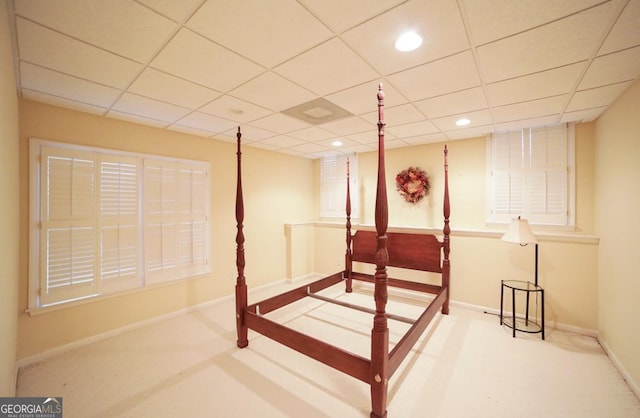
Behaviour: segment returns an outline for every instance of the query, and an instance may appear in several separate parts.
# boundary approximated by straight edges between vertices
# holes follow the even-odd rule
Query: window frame
[[[564,201],[566,208],[566,212],[561,221],[553,221],[554,216],[558,219],[558,215],[550,215],[534,214],[530,212],[531,204],[525,203],[522,211],[502,214],[496,214],[494,210],[496,206],[496,189],[494,173],[497,169],[494,165],[494,138],[496,133],[486,135],[487,204],[486,211],[487,225],[503,225],[510,222],[514,218],[521,216],[526,219],[533,225],[545,228],[568,230],[575,229],[576,200],[575,163],[575,123],[563,123],[559,124],[519,129],[515,130],[497,132],[502,135],[519,132],[523,135],[534,130],[561,127],[565,128],[566,163],[564,167],[566,171],[566,180]],[[541,172],[539,168],[522,168],[524,175],[523,184],[530,184],[531,173]],[[525,155],[522,160],[527,160]]]
[[[35,312],[58,306],[68,306],[78,302],[147,288],[156,284],[189,279],[211,273],[211,253],[210,202],[211,164],[207,161],[174,158],[33,138],[29,138],[29,261],[28,312]],[[93,278],[92,290],[83,292],[71,291],[69,297],[64,297],[65,289],[59,292],[59,297],[48,297],[44,295],[47,279],[47,237],[51,235],[48,228],[51,221],[45,215],[45,205],[49,204],[47,192],[49,181],[45,169],[49,168],[47,157],[52,150],[61,156],[88,155],[93,156],[93,184],[94,190],[92,215],[87,222],[92,225],[94,237]],[[203,267],[186,271],[181,274],[169,274],[161,280],[150,280],[145,270],[145,242],[145,226],[144,209],[149,205],[145,201],[145,184],[144,163],[148,160],[159,163],[191,168],[203,173],[204,183],[199,189],[202,194],[198,198],[201,202],[199,222],[203,223],[199,247]],[[123,254],[115,257],[126,258],[127,264],[116,268],[117,272],[105,270],[103,256],[109,249]],[[128,193],[116,209],[104,209],[103,197],[119,198],[121,193]],[[128,182],[126,191],[107,189],[111,175]],[[124,253],[123,249],[130,250],[129,242],[137,236],[135,260]],[[136,191],[135,213],[131,213],[132,186]],[[123,166],[130,172],[112,174],[108,169],[120,170]],[[120,236],[121,228],[128,228],[126,238]],[[125,275],[130,268],[135,268],[135,275]],[[107,236],[107,228],[114,232],[110,240]],[[135,165],[135,174],[131,173],[130,163]],[[129,182],[135,177],[135,187]],[[127,210],[122,210],[123,205],[127,206]],[[69,227],[70,235],[74,227]],[[176,245],[180,240],[176,236]],[[176,194],[180,193],[179,185]],[[131,232],[130,227],[136,228]]]
[[[358,154],[340,154],[325,156],[320,159],[320,218],[332,220],[341,219],[346,219],[346,189],[347,161],[349,164],[349,179],[351,210],[351,219],[359,219],[359,213],[358,166]],[[326,163],[327,159],[336,159],[335,178],[327,178],[328,171],[326,167]],[[326,201],[331,200],[335,202],[335,207]]]

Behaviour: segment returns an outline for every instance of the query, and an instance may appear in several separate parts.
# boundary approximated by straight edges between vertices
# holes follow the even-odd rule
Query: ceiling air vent
[[[282,113],[315,125],[322,124],[344,118],[353,114],[331,102],[323,98],[319,98],[308,102],[297,105],[282,111]]]

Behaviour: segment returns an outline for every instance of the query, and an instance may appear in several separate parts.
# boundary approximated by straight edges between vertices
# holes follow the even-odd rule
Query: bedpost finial
[[[241,130],[240,126],[238,126],[237,131],[237,132],[236,136],[239,141],[241,138]]]
[[[380,102],[384,100],[384,97],[383,84],[384,83],[380,82],[378,88],[378,92],[377,97]]]

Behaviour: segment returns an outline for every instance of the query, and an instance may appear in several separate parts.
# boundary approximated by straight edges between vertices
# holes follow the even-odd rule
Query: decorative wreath
[[[427,196],[430,188],[429,179],[426,172],[418,167],[409,167],[409,168],[400,172],[396,175],[396,183],[397,189],[400,194],[406,201],[414,204],[420,201],[423,197]]]

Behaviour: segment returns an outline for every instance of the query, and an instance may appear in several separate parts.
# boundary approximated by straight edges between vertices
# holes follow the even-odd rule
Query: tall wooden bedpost
[[[448,182],[448,150],[445,144],[444,153],[444,173],[445,177],[444,184],[445,187],[444,192],[443,215],[444,215],[443,242],[443,252],[444,254],[442,270],[442,286],[447,288],[446,299],[441,309],[442,314],[449,314],[450,288],[450,262],[449,258],[450,248],[450,228],[449,224],[450,208]]]
[[[245,240],[243,232],[244,209],[242,187],[241,164],[241,136],[240,127],[238,127],[237,136],[237,179],[236,202],[235,212],[237,224],[236,245],[237,243],[236,255],[237,281],[235,289],[236,305],[237,346],[241,348],[248,346],[248,329],[245,324],[244,313],[247,307],[247,288],[244,274],[245,262],[244,242]]]
[[[352,293],[352,279],[351,275],[352,271],[352,251],[351,247],[352,243],[351,226],[351,210],[350,187],[350,162],[347,157],[346,186],[346,243],[345,266],[344,277],[346,280],[346,293]]]
[[[378,100],[378,173],[375,212],[375,220],[377,235],[376,264],[376,271],[374,277],[374,294],[376,313],[374,317],[371,342],[371,361],[370,382],[372,402],[372,411],[370,415],[373,418],[387,417],[386,405],[387,401],[388,373],[389,333],[386,314],[386,306],[388,298],[387,285],[387,268],[389,257],[387,247],[388,205],[387,198],[384,153],[384,95],[381,82],[377,96]]]

